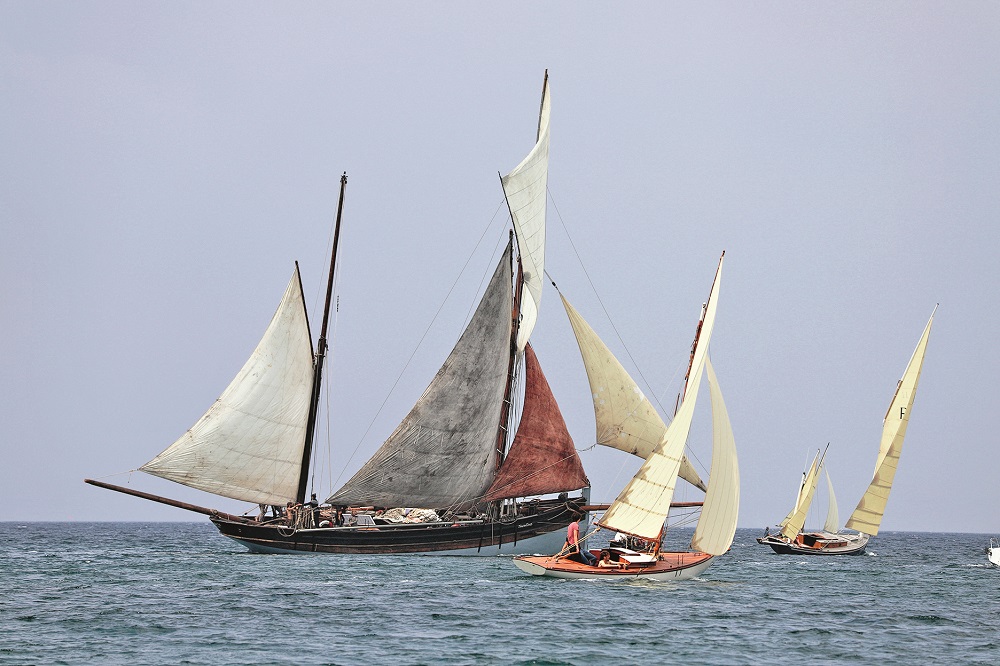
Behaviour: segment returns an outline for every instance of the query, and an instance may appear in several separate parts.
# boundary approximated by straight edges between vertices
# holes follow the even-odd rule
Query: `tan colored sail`
[[[796,505],[781,523],[781,534],[790,539],[794,539],[802,530],[815,493],[822,463],[822,457],[817,453],[804,480]]]
[[[602,445],[612,447],[637,456],[645,460],[662,439],[667,427],[651,403],[628,373],[595,332],[569,302],[560,294],[564,306],[576,337],[587,372],[594,403],[597,442]],[[706,486],[685,456],[681,461],[680,477],[704,491]]]
[[[280,505],[295,499],[299,481],[313,378],[313,353],[297,266],[278,309],[260,342],[242,369],[208,411],[179,439],[155,458],[141,467],[142,471],[221,496],[254,503]]]
[[[845,527],[873,536],[877,535],[894,479],[921,372],[934,315],[932,313],[902,377],[898,384],[897,389],[884,421],[879,454],[873,479]]]
[[[691,543],[693,549],[713,555],[721,555],[728,551],[733,541],[736,529],[739,509],[740,484],[736,446],[728,413],[710,358],[706,358],[706,371],[708,376],[712,409],[713,435],[713,453],[708,488],[701,513]]]
[[[521,317],[517,339],[518,350],[523,351],[536,322],[542,293],[544,266],[546,195],[549,154],[549,128],[550,104],[548,76],[546,71],[543,87],[536,144],[520,164],[501,179],[513,221],[522,265],[524,290],[521,297],[520,308]]]
[[[723,260],[719,266],[705,310],[701,332],[695,347],[686,394],[673,421],[669,424],[661,442],[655,447],[628,485],[624,488],[597,524],[605,528],[649,539],[659,538],[672,499],[684,449],[689,432],[716,316]]]

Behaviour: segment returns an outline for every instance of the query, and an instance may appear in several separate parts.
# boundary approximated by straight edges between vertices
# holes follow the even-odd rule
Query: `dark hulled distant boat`
[[[878,534],[896,472],[924,359],[930,332],[936,310],[935,306],[902,377],[897,384],[896,392],[884,419],[880,449],[872,481],[845,526],[857,533],[842,532],[837,529],[836,506],[832,486],[827,475],[832,510],[828,514],[824,529],[818,532],[803,532],[803,525],[811,504],[825,456],[817,454],[804,478],[794,507],[780,524],[780,531],[757,538],[759,544],[770,546],[776,553],[825,556],[863,554],[870,539]]]

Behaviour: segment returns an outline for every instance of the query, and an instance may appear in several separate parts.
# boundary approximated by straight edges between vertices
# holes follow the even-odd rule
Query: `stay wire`
[[[468,266],[480,245],[493,225],[500,210],[507,203],[504,199],[498,206],[491,219],[484,229],[476,244],[425,330],[414,347],[409,357],[358,442],[341,468],[339,475],[331,486],[331,490],[336,487],[350,463],[354,458],[388,401],[430,330],[433,326]]]

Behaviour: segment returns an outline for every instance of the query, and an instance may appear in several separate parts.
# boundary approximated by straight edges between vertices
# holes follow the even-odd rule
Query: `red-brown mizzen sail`
[[[579,489],[590,485],[562,415],[530,343],[524,353],[526,372],[524,406],[518,430],[505,461],[485,498],[489,501],[507,498],[531,496]]]

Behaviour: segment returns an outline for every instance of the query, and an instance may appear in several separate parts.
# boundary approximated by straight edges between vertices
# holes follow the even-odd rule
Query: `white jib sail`
[[[795,507],[781,523],[781,534],[790,539],[794,539],[802,530],[815,493],[822,464],[819,452],[811,465],[803,483],[798,501]]]
[[[823,529],[826,532],[836,534],[839,529],[839,512],[832,482],[827,469],[826,474],[829,501],[828,510]]]
[[[595,332],[561,293],[560,296],[577,340],[588,376],[594,403],[597,442],[602,445],[615,448],[637,456],[645,460],[662,439],[667,427],[651,403],[628,373]],[[689,461],[683,457],[679,476],[704,491],[706,487]]]
[[[549,153],[549,123],[550,109],[548,77],[546,72],[542,96],[536,144],[522,162],[502,179],[502,184],[512,217],[520,253],[524,287],[520,305],[521,318],[517,340],[518,352],[523,351],[537,319],[542,292],[544,268],[546,200]]]
[[[915,350],[897,387],[896,393],[885,417],[879,454],[873,479],[845,526],[873,536],[877,535],[894,479],[922,367],[934,315],[933,311]]]
[[[654,449],[633,478],[617,497],[598,523],[601,527],[649,539],[656,539],[660,534],[671,503],[684,449],[688,436],[716,316],[722,267],[721,260],[706,308],[699,339],[696,345],[686,394],[674,419],[669,425],[660,444]]]
[[[737,452],[729,416],[710,358],[706,358],[706,368],[709,384],[712,409],[713,437],[713,454],[708,488],[700,517],[691,542],[693,549],[712,555],[721,555],[728,551],[733,541],[736,529],[739,509],[740,487]]]
[[[141,467],[142,471],[221,496],[254,503],[280,505],[295,499],[300,476],[313,377],[313,353],[297,267],[277,311],[258,345],[239,373],[212,406],[183,436],[152,460]]]

